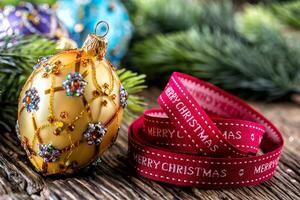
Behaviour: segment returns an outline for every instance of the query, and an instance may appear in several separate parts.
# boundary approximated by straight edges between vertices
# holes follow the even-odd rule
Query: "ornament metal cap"
[[[82,47],[82,49],[93,56],[95,56],[99,59],[102,60],[105,56],[106,51],[107,47],[107,39],[104,37],[108,34],[109,28],[109,26],[107,22],[103,21],[100,21],[96,24],[94,33],[90,33],[87,37]],[[97,29],[100,24],[105,24],[107,28],[105,33],[102,35],[97,35]]]

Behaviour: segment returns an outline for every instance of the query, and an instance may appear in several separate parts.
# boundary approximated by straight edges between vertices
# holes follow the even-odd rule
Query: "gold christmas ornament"
[[[105,151],[109,147],[115,142],[121,121],[124,107],[127,105],[127,93],[122,86],[114,68],[107,59],[105,61],[105,52],[107,43],[104,37],[94,34],[90,34],[81,49],[75,49],[61,52],[51,57],[40,59],[24,86],[20,94],[18,109],[18,120],[16,128],[23,147],[28,155],[29,159],[36,169],[46,175],[71,173],[86,166],[100,157]]]
[[[77,46],[76,42],[69,38],[64,37],[60,38],[57,42],[57,46],[56,49],[61,50],[67,50],[77,48]]]

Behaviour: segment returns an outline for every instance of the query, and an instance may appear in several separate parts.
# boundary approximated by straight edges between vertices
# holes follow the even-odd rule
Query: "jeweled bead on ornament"
[[[63,119],[67,119],[68,117],[68,112],[64,111],[60,113],[60,118]]]
[[[52,144],[39,144],[39,150],[38,155],[44,159],[44,162],[48,163],[49,162],[54,162],[58,160],[60,155],[60,151],[54,148]]]
[[[47,61],[48,61],[48,59],[52,56],[44,56],[46,57],[42,57],[38,59],[38,63],[35,65],[34,65],[33,69],[35,70],[40,68],[42,65],[43,64]]]
[[[51,63],[47,63],[47,65],[46,63],[44,67],[45,71],[45,75],[43,76],[47,77],[46,74],[48,75],[53,73],[54,74],[58,74],[59,72],[59,66],[56,64]]]
[[[97,97],[101,94],[96,90],[95,89],[92,93],[92,95],[95,97]]]
[[[40,96],[39,98],[38,92],[35,88],[31,88],[29,89],[25,92],[25,96],[22,101],[24,106],[25,106],[27,112],[32,112],[30,111],[36,110],[34,111],[38,110],[38,105],[40,101]]]
[[[64,123],[61,121],[57,122],[56,123],[57,128],[54,130],[54,133],[55,135],[59,135],[64,129]]]
[[[36,14],[38,13],[24,13],[24,16],[30,21],[34,24],[37,25],[40,23],[40,19],[38,15]]]
[[[63,83],[63,87],[66,91],[67,96],[82,96],[84,92],[85,87],[87,84],[87,83],[84,79],[83,81],[83,76],[78,72],[72,72],[67,75],[66,79]]]
[[[120,105],[124,108],[128,105],[127,101],[128,97],[128,93],[127,92],[123,86],[121,86],[120,89]]]
[[[110,94],[110,98],[113,100],[116,99],[116,94],[112,94],[111,96]]]
[[[68,126],[68,128],[71,132],[72,131],[75,129],[75,125],[73,124],[72,124]]]
[[[107,102],[108,104],[107,100],[103,100],[101,103],[101,105],[106,106],[107,106]]]
[[[81,64],[84,68],[85,67],[90,63],[90,59],[83,59],[81,60]]]
[[[100,122],[98,123],[94,123],[96,124],[90,123],[89,122],[88,127],[87,130],[83,133],[84,137],[89,145],[99,145],[101,142],[103,137],[107,131],[107,130]]]

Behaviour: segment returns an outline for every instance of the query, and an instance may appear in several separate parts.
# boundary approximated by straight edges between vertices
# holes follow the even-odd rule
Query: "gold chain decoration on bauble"
[[[19,99],[18,120],[16,127],[18,136],[25,151],[31,162],[37,170],[45,175],[54,174],[64,174],[73,172],[88,165],[99,158],[104,152],[109,147],[115,142],[118,132],[122,117],[123,111],[127,104],[128,94],[121,84],[114,68],[109,61],[105,59],[105,55],[107,44],[105,36],[108,32],[108,23],[101,21],[95,26],[105,26],[106,30],[106,34],[102,36],[96,35],[96,29],[94,34],[89,34],[82,48],[64,51],[52,56],[41,58],[34,67],[34,70],[21,91]]]

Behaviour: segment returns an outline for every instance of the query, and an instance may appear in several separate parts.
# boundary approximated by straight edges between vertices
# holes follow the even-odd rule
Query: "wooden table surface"
[[[0,133],[0,199],[81,199],[177,199],[257,199],[261,200],[266,199],[288,199],[295,200],[300,199],[300,138],[300,106],[296,104],[286,102],[284,103],[250,103],[257,109],[263,113],[283,132],[285,140],[285,147],[279,163],[279,167],[274,177],[270,180],[258,186],[233,189],[206,190],[195,188],[185,188],[168,185],[152,181],[139,177],[132,172],[127,160],[127,126],[123,124],[117,141],[115,145],[105,153],[99,166],[92,166],[75,175],[62,177],[43,177],[34,171],[26,157],[15,135],[10,133]],[[150,106],[155,105],[155,99],[159,93],[158,89],[151,89],[144,93],[149,102]]]

